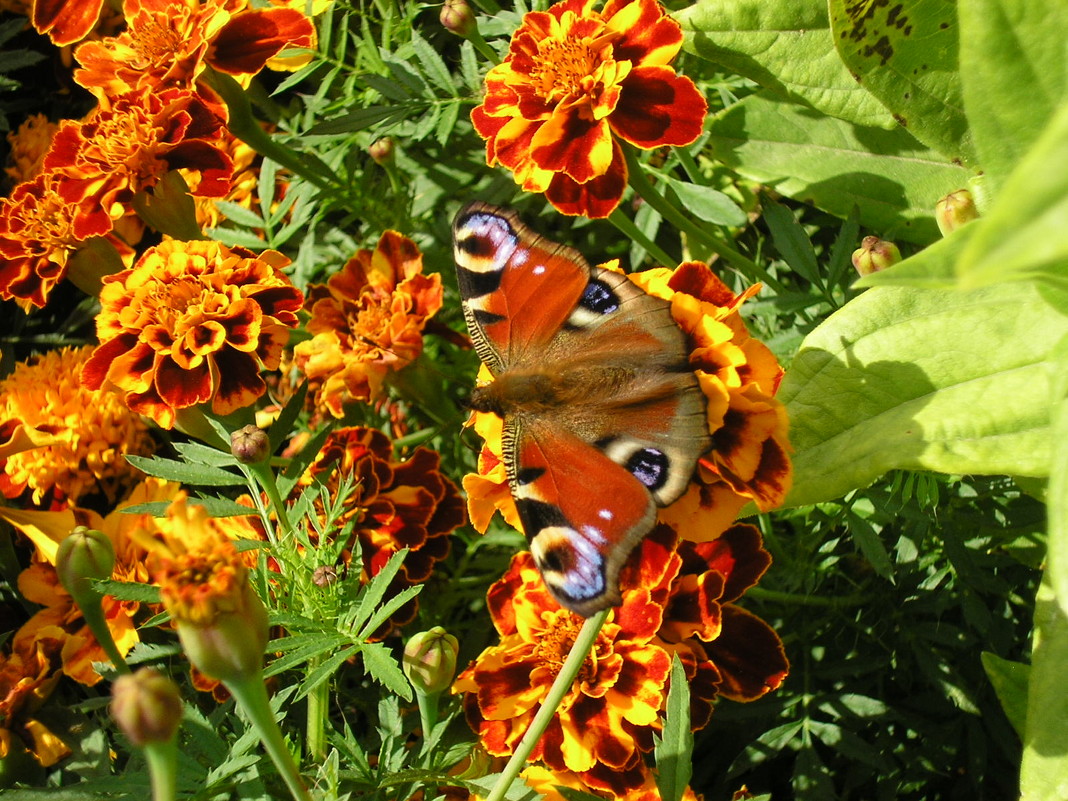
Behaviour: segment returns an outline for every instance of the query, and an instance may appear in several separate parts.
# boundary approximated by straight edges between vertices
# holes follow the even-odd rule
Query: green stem
[[[501,64],[500,59],[496,52],[491,48],[481,34],[476,24],[466,38],[471,42],[477,51],[488,61],[495,66]]]
[[[177,771],[177,739],[173,737],[164,743],[149,743],[144,746],[144,752],[151,779],[153,801],[174,801],[176,797]]]
[[[110,630],[107,625],[102,606],[102,595],[94,587],[79,593],[75,600],[87,625],[108,658],[118,672],[128,674],[132,672],[118,650]]]
[[[732,266],[751,280],[759,280],[774,288],[780,288],[778,282],[761,267],[719,239],[711,235],[702,227],[683,214],[658,191],[645,175],[644,168],[632,147],[623,144],[628,170],[628,180],[633,189],[666,220],[705,248],[727,260]]]
[[[416,694],[424,743],[429,737],[431,732],[437,723],[438,717],[438,701],[441,693],[433,693],[429,694],[417,691]]]
[[[293,534],[292,526],[288,515],[286,506],[279,492],[274,473],[268,461],[251,463],[244,466],[266,493],[283,531],[287,537]]]
[[[311,801],[312,797],[302,780],[299,770],[288,749],[272,712],[261,672],[257,671],[255,675],[237,680],[225,681],[224,683],[257,732],[264,746],[286,784],[293,798],[299,801]]]
[[[308,757],[315,763],[320,763],[326,758],[326,723],[329,707],[329,681],[324,681],[317,684],[307,695],[306,750]],[[309,664],[309,670],[319,665],[319,660],[315,660]]]
[[[322,189],[331,189],[339,186],[339,181],[330,169],[318,159],[297,152],[283,145],[266,132],[252,113],[251,105],[244,89],[230,76],[207,68],[202,76],[209,86],[216,91],[226,104],[229,114],[228,128],[232,134],[250,146],[259,154],[271,159],[291,172],[302,177]]]
[[[644,234],[630,218],[618,207],[613,210],[608,219],[624,236],[633,240],[643,247],[658,264],[669,267],[677,264],[678,260],[672,258],[651,239]]]
[[[526,765],[529,757],[556,712],[561,701],[570,689],[611,610],[605,609],[585,621],[575,641],[569,654],[541,706],[503,771],[486,801],[501,801],[515,779]]]

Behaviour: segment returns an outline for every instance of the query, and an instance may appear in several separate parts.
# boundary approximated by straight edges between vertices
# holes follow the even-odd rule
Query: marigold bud
[[[170,678],[152,668],[145,667],[132,674],[121,675],[115,680],[112,690],[111,714],[122,731],[134,745],[141,747],[154,743],[163,743],[172,739],[178,730],[182,715],[182,705],[178,687]]]
[[[207,676],[226,682],[236,681],[259,675],[268,638],[268,615],[265,607],[249,581],[246,573],[238,579],[225,595],[214,598],[214,613],[210,620],[200,621],[185,617],[173,610],[177,631],[185,652],[191,663]]]
[[[383,137],[374,141],[368,148],[368,152],[370,156],[377,164],[382,165],[392,161],[394,156],[394,140],[390,137]]]
[[[935,212],[936,222],[942,235],[946,236],[966,223],[978,218],[978,213],[971,192],[966,189],[962,189],[951,193],[942,198],[937,202]]]
[[[231,452],[237,460],[243,464],[252,464],[263,461],[270,455],[270,443],[267,434],[255,425],[247,425],[231,434]]]
[[[901,255],[899,249],[893,242],[880,239],[874,236],[867,236],[862,241],[862,246],[852,253],[852,263],[861,277],[887,268],[901,261]]]
[[[404,672],[417,692],[426,695],[436,694],[449,687],[455,674],[458,649],[458,640],[438,625],[429,630],[417,634],[408,640],[403,655],[402,664]]]
[[[445,0],[439,18],[442,25],[449,31],[464,38],[468,38],[476,27],[475,16],[466,0]]]
[[[108,536],[102,532],[77,525],[59,545],[56,554],[56,569],[61,584],[81,606],[81,596],[87,592],[97,595],[91,588],[90,580],[111,578],[116,559],[114,548]]]
[[[338,578],[336,568],[329,565],[320,565],[313,570],[312,583],[321,588],[335,584]]]

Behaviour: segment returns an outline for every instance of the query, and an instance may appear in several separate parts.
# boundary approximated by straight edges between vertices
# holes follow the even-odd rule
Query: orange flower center
[[[32,207],[32,213],[24,218],[26,226],[21,235],[24,241],[38,241],[59,248],[71,247],[78,241],[73,232],[72,227],[73,220],[70,206],[58,194],[51,190],[46,190],[43,195]],[[49,260],[56,261],[59,254],[54,254]]]
[[[552,38],[543,40],[538,46],[538,62],[530,74],[530,79],[539,95],[547,102],[557,104],[563,101],[576,102],[585,96],[594,103],[605,74],[615,64],[611,51],[611,44],[620,34],[613,32],[606,32],[602,29],[596,36]]]
[[[533,656],[541,663],[549,667],[554,673],[559,671],[571,650],[578,634],[580,625],[571,613],[562,610],[547,614],[543,617],[545,624],[533,646]],[[579,676],[584,678],[591,663],[588,657]]]
[[[162,24],[158,18],[152,18],[147,20],[141,19],[131,43],[134,49],[149,63],[163,63],[178,51],[182,43],[180,33],[173,24]]]
[[[229,542],[216,545],[209,553],[183,554],[172,560],[165,560],[154,576],[161,587],[161,595],[165,607],[176,620],[204,626],[211,622],[221,613],[232,611],[239,603],[245,580],[246,570],[239,562],[236,550]]]

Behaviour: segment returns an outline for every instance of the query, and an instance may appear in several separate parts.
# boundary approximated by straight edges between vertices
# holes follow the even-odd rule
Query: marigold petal
[[[34,27],[39,33],[46,34],[57,47],[63,47],[77,43],[88,36],[96,25],[103,7],[103,0],[81,0],[74,2],[67,0],[32,0],[32,20]]]
[[[710,657],[722,674],[722,682],[719,689],[721,695],[736,701],[751,701],[780,686],[790,669],[781,641],[776,633],[760,618],[734,605],[725,605],[723,609],[723,629],[719,638],[705,645]]]
[[[173,358],[163,357],[158,360],[154,373],[154,386],[159,399],[178,410],[209,400],[212,396],[213,384],[209,362],[201,359],[198,365],[187,368],[181,366]]]
[[[630,62],[636,66],[667,65],[676,57],[683,43],[682,27],[673,19],[665,15],[662,5],[656,0],[608,0],[601,12],[610,31],[621,33],[621,37],[613,42],[613,55],[617,60]]]
[[[584,183],[607,172],[612,165],[614,152],[611,130],[604,120],[597,121],[584,119],[577,113],[562,113],[558,111],[541,125],[531,139],[529,146],[531,157],[539,168],[557,173],[563,173],[579,183]]]
[[[263,9],[248,10],[233,17],[212,40],[208,60],[216,69],[234,75],[255,74],[262,70],[268,60],[287,47],[311,47],[315,40],[314,29],[310,20],[302,13],[295,9],[276,7]]]
[[[544,190],[546,197],[559,212],[572,216],[585,216],[592,219],[604,218],[610,215],[619,204],[627,184],[627,169],[622,153],[617,143],[613,142],[614,159],[610,168],[605,174],[580,184],[562,174],[554,174],[548,187]]]
[[[627,141],[641,148],[649,149],[666,145],[681,146],[691,144],[702,133],[707,110],[707,102],[690,79],[676,74],[670,67],[648,66],[634,69],[623,84],[621,96],[609,122],[614,132]]]

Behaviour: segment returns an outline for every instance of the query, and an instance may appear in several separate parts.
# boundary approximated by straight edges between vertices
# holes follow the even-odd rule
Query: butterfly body
[[[618,572],[630,551],[655,524],[657,507],[673,502],[685,490],[699,457],[710,446],[703,397],[688,362],[688,341],[671,316],[669,303],[644,293],[624,275],[590,266],[577,252],[535,236],[513,213],[474,203],[460,212],[454,224],[454,249],[465,316],[477,351],[495,379],[472,392],[471,409],[496,414],[504,421],[502,448],[509,484],[533,554],[550,591],[562,605],[584,616],[619,602]]]

